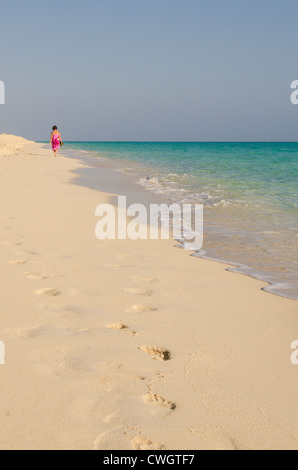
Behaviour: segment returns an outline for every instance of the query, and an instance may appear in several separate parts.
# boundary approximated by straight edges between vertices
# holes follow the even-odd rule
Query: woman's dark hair
[[[53,129],[53,131],[58,129],[57,126],[53,126],[52,131]]]

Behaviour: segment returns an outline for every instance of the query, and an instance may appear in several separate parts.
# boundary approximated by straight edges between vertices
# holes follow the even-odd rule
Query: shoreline
[[[93,169],[88,173],[84,175],[84,170],[81,170],[81,177],[79,171],[78,183],[82,182],[83,186],[95,189],[101,192],[101,184],[96,189],[96,184],[92,171],[98,169],[99,173],[103,169],[118,172],[123,176],[123,181],[127,180],[123,186],[129,191],[138,196],[148,209],[150,202],[159,203],[163,202],[171,204],[167,197],[156,193],[147,189],[134,180],[134,176],[124,171],[119,171],[119,165],[128,164],[136,165],[136,161],[115,159],[112,160],[105,156],[101,157],[87,156],[89,152],[76,149],[77,154],[74,156],[69,155],[72,151],[68,149],[69,154],[63,154],[69,158],[79,159],[84,164],[86,164]],[[220,263],[229,266],[228,271],[244,275],[267,284],[261,289],[265,292],[298,302],[298,297],[287,292],[287,282],[281,283],[271,280],[264,275],[254,271],[252,267],[239,262],[213,256],[207,251],[203,247],[201,252],[193,252],[190,256],[211,261]],[[106,185],[103,185],[104,192],[107,192]],[[135,202],[132,198],[131,204]],[[121,177],[116,179],[121,181]],[[175,241],[179,244],[181,242]]]
[[[296,394],[298,382],[295,366],[290,363],[290,344],[294,340],[297,326],[297,305],[295,301],[277,296],[267,296],[261,289],[267,283],[225,270],[224,264],[202,259],[196,260],[183,250],[173,250],[174,240],[140,241],[123,240],[99,242],[94,235],[96,220],[93,213],[99,203],[112,201],[125,186],[133,201],[135,196],[121,176],[99,169],[102,187],[109,187],[109,193],[79,185],[77,172],[88,173],[88,168],[76,159],[65,158],[62,151],[54,161],[51,151],[34,144],[15,157],[0,159],[1,189],[1,275],[4,293],[0,306],[1,325],[0,338],[6,344],[7,362],[0,370],[3,386],[0,391],[3,425],[0,431],[0,448],[5,449],[98,449],[106,450],[293,449],[298,445]]]

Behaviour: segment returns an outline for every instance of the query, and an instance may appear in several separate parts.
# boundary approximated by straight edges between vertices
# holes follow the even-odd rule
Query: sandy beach
[[[298,419],[297,406],[298,368],[291,363],[291,343],[298,338],[297,302],[262,291],[266,284],[246,276],[226,271],[227,265],[193,257],[186,251],[174,247],[175,240],[120,240],[98,241],[95,236],[95,209],[101,203],[114,201],[113,195],[127,191],[130,198],[134,198],[134,189],[125,181],[125,176],[107,169],[98,170],[97,184],[102,190],[80,184],[78,172],[86,170],[81,160],[67,158],[60,153],[57,159],[42,145],[11,136],[0,136],[0,267],[1,290],[0,311],[0,339],[5,344],[7,364],[0,366],[0,410],[1,416],[0,449],[188,450],[201,449],[298,449]]]

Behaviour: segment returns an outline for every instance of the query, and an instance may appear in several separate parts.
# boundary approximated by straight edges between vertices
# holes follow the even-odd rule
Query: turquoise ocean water
[[[298,266],[297,254],[298,234],[298,143],[124,143],[68,142],[63,149],[66,154],[86,157],[95,162],[99,159],[113,162],[119,170],[130,174],[136,183],[172,202],[185,203],[204,203],[204,247],[198,255],[233,263],[240,271],[271,283],[270,291],[298,299],[298,282],[297,278]]]

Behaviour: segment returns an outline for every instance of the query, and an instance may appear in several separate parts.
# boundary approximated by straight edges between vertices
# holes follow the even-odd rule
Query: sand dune
[[[0,137],[0,156],[6,156],[18,154],[24,147],[30,145],[34,144],[34,142],[25,139],[21,137],[13,136],[14,135],[1,134]]]

